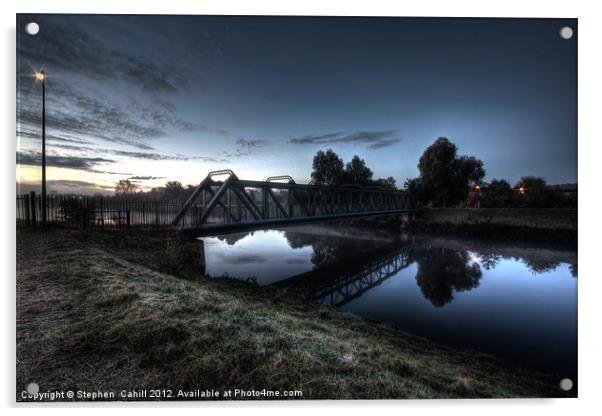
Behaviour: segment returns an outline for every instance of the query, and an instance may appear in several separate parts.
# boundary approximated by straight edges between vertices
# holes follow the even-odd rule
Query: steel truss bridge
[[[408,192],[377,187],[343,186],[324,186],[312,184],[298,184],[289,176],[274,176],[261,181],[239,179],[232,170],[213,171],[201,182],[173,219],[172,225],[185,228],[202,229],[216,231],[221,230],[258,227],[272,225],[280,225],[297,222],[379,215],[387,215],[414,212]],[[222,180],[214,180],[218,177],[227,177]]]
[[[408,254],[411,246],[393,246],[393,248],[385,249],[385,254],[379,254],[381,249],[375,251],[377,255],[360,256],[355,259],[346,261],[301,274],[276,283],[277,286],[300,287],[307,296],[324,304],[340,307],[350,302],[391,277],[396,275],[402,270],[410,265],[411,261]]]

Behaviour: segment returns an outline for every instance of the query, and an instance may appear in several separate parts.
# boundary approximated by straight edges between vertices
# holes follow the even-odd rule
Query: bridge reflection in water
[[[409,252],[411,246],[396,243],[353,258],[329,265],[279,281],[275,285],[299,288],[306,296],[323,304],[340,307],[359,297],[364,293],[377,286],[387,279],[396,275],[411,264]]]

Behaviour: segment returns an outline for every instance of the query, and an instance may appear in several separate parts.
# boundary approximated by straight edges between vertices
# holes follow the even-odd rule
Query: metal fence
[[[138,226],[153,227],[168,226],[173,218],[182,207],[182,203],[165,201],[149,201],[129,200],[111,197],[88,197],[82,196],[48,195],[46,199],[46,222],[53,224],[60,224],[77,228],[94,227],[123,227]],[[16,195],[16,216],[17,224],[28,226],[36,226],[42,223],[42,196],[33,192],[29,194]],[[193,210],[184,220],[186,224],[193,224],[193,215],[199,210]]]

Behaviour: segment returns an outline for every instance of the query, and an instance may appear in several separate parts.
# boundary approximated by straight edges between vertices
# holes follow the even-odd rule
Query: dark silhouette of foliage
[[[165,185],[164,194],[165,192],[165,198],[169,200],[178,200],[182,196],[184,192],[184,188],[180,181],[168,181]]]
[[[116,183],[115,188],[115,193],[118,195],[128,195],[136,193],[138,190],[138,186],[130,181],[129,179],[121,179]]]
[[[488,184],[481,186],[480,202],[482,207],[495,207],[497,208],[510,207],[515,204],[517,195],[516,191],[512,189],[511,185],[503,179],[494,179]]]
[[[469,256],[466,250],[452,250],[433,247],[427,248],[416,248],[410,251],[410,256],[417,264],[418,268],[416,276],[416,281],[424,296],[436,307],[442,307],[453,300],[453,291],[466,291],[477,287],[482,276],[481,268],[477,262],[469,264]]]
[[[521,178],[521,180],[516,184],[515,189],[518,195],[517,199],[519,207],[540,208],[547,208],[560,206],[562,197],[559,191],[549,187],[544,179],[540,177],[527,176]]]
[[[529,270],[533,275],[548,273],[553,272],[560,264],[559,262],[551,261],[545,261],[537,260],[530,258],[522,258],[522,262]]]
[[[344,183],[366,185],[371,184],[373,173],[366,165],[364,160],[359,157],[360,156],[354,155],[350,163],[349,161],[346,165],[344,175]]]
[[[417,181],[405,182],[417,192],[415,196],[419,202],[443,207],[458,204],[466,200],[471,185],[480,182],[486,176],[482,161],[471,156],[457,156],[457,146],[445,137],[440,137],[425,150],[419,161],[418,167],[420,175]]]
[[[391,190],[397,189],[396,180],[392,177],[390,176],[386,178],[380,178],[375,181],[374,180],[375,185],[379,186],[386,189],[393,189]]]
[[[342,180],[344,172],[343,166],[344,168],[343,160],[331,149],[329,149],[325,152],[321,150],[314,156],[311,177],[315,184],[330,186],[339,185]]]

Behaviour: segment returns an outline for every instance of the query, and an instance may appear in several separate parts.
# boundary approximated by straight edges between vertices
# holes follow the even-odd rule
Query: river
[[[448,345],[490,353],[530,368],[575,379],[577,371],[577,250],[552,248],[515,242],[494,244],[477,240],[391,234],[346,226],[304,225],[300,226],[208,237],[202,237],[205,261],[205,273],[212,277],[227,277],[252,281],[260,285],[287,286],[314,300],[372,320],[390,323],[410,333]]]

